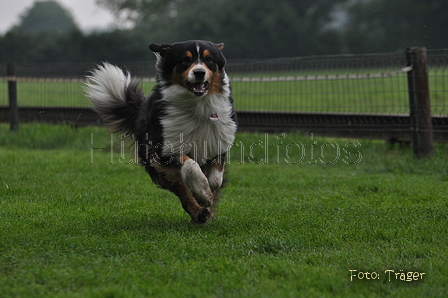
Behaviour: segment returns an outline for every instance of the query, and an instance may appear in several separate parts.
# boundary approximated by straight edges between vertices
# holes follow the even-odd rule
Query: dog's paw
[[[203,207],[199,209],[195,216],[192,216],[192,217],[191,221],[194,223],[203,224],[207,223],[211,218],[212,217],[212,213],[209,208],[208,208]]]

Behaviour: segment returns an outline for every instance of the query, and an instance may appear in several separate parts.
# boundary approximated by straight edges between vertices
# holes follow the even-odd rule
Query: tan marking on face
[[[174,69],[171,76],[170,83],[179,85],[185,87],[186,85],[185,86],[188,76],[188,74],[195,65],[193,62],[188,68],[188,69],[181,73],[179,73]],[[190,54],[192,53],[188,52],[186,53],[190,53]]]
[[[216,74],[215,74],[207,67],[205,63],[196,64],[198,63],[192,63],[186,70],[181,73],[177,73],[175,69],[173,71],[171,76],[170,83],[179,85],[185,87],[188,81],[193,82],[195,81],[194,76],[192,72],[195,68],[201,68],[206,72],[205,79],[210,83],[210,87],[216,85],[214,89],[214,92],[219,92],[221,83],[220,82],[220,74],[218,74],[219,77],[217,81],[214,81],[213,78]],[[212,88],[209,88],[209,92],[210,90]]]
[[[221,92],[222,86],[222,75],[219,71],[215,73],[211,73],[210,85],[209,89],[209,93],[217,93]]]
[[[183,78],[182,74],[179,73],[174,70],[173,69],[172,76],[171,74],[169,82],[173,84],[178,84],[176,85],[184,86],[183,82]]]
[[[203,56],[205,58],[210,55],[210,54],[209,50],[206,49],[205,51],[204,49]]]
[[[213,72],[203,63],[201,63],[201,64],[205,70],[207,74],[206,75],[207,78],[211,78],[213,76]]]
[[[196,65],[195,63],[192,63],[187,70],[186,70],[182,73],[182,77],[185,79],[189,78],[188,77],[188,75],[190,72]]]
[[[190,72],[194,71],[192,70],[198,68],[203,69],[206,73],[205,77],[207,81],[213,74],[209,68],[203,63],[199,64],[192,64],[187,70],[182,73],[182,77],[187,81],[190,73],[190,80],[195,76]]]
[[[193,63],[187,70],[182,73],[180,73],[176,72],[176,69],[173,69],[169,82],[173,84],[175,84],[186,87],[185,86],[185,81],[189,71],[194,65]],[[193,58],[193,54],[189,51],[185,51],[185,56],[190,58],[191,59]]]

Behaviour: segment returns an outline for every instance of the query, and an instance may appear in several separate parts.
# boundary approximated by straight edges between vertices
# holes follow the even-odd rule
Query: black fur
[[[186,159],[194,157],[190,155],[167,154],[163,152],[163,147],[166,142],[164,136],[166,132],[161,120],[168,116],[170,102],[164,100],[164,93],[170,86],[179,85],[188,93],[186,89],[191,88],[186,81],[187,72],[196,64],[213,75],[213,81],[204,83],[193,83],[198,85],[192,94],[190,100],[203,92],[214,92],[223,95],[227,89],[229,94],[223,99],[232,107],[228,115],[222,115],[223,111],[213,111],[221,114],[219,119],[231,119],[236,130],[237,117],[233,107],[233,99],[230,95],[230,85],[224,70],[226,60],[221,51],[223,44],[216,44],[205,41],[189,41],[171,44],[152,44],[149,48],[159,56],[156,66],[157,72],[157,83],[150,96],[146,98],[138,84],[133,80],[126,86],[124,100],[118,103],[95,105],[95,99],[90,98],[102,120],[115,132],[120,132],[134,138],[138,147],[140,162],[156,184],[175,193],[181,200],[183,207],[190,215],[194,222],[204,223],[212,216],[209,208],[198,205],[199,199],[183,182],[181,178],[181,170]],[[224,171],[224,165],[226,152],[222,152],[201,164],[201,170],[206,176],[215,171]],[[219,195],[219,191],[224,185],[220,184],[217,189],[211,189],[212,195],[210,205],[216,204]],[[214,123],[205,121],[203,125],[231,125],[218,122]],[[211,191],[205,188],[204,194]]]

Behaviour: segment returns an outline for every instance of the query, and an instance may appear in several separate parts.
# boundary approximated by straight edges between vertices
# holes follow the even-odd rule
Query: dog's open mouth
[[[193,83],[187,82],[187,84],[186,85],[188,90],[192,93],[197,96],[202,96],[206,94],[207,94],[209,87],[209,83],[207,82],[197,82]]]

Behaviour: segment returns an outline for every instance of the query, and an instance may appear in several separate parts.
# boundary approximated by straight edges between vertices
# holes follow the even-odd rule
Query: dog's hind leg
[[[223,183],[224,169],[224,162],[221,162],[219,158],[215,158],[203,166],[203,171],[208,180],[211,190],[214,191],[220,189]]]
[[[202,207],[198,204],[193,196],[189,190],[184,184],[177,183],[172,186],[173,188],[173,192],[178,196],[185,211],[190,215],[192,222],[197,223],[205,223],[211,219],[212,215],[210,209],[206,207]]]

